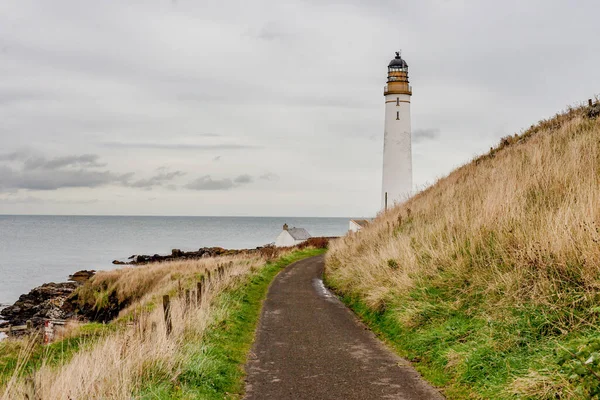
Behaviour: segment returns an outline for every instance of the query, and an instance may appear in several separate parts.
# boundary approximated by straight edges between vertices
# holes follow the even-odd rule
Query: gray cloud
[[[269,181],[275,181],[279,180],[279,176],[278,175],[274,173],[269,172],[259,176],[259,179]]]
[[[250,175],[243,174],[231,179],[227,178],[223,179],[213,179],[210,175],[206,175],[199,178],[195,180],[184,186],[186,188],[194,190],[206,191],[219,190],[227,190],[250,183],[254,180]]]
[[[99,156],[94,154],[87,154],[76,156],[67,156],[57,157],[49,159],[30,150],[20,150],[12,153],[0,155],[0,161],[18,161],[23,162],[23,169],[28,170],[42,169],[45,170],[53,170],[65,167],[102,167],[107,165],[105,164],[97,162]]]
[[[206,191],[219,190],[226,190],[230,189],[234,187],[234,182],[230,179],[212,179],[210,175],[206,175],[191,182],[184,187],[194,190]]]
[[[275,40],[282,40],[287,39],[292,35],[286,28],[286,26],[279,23],[273,21],[269,21],[262,26],[256,33],[248,32],[249,36],[268,41]]]
[[[106,165],[98,162],[98,156],[92,154],[64,156],[49,158],[29,150],[21,150],[12,153],[0,155],[0,161],[4,161],[4,164],[0,164],[0,191],[6,191],[22,189],[33,190],[54,190],[62,188],[68,188],[83,187],[92,188],[109,184],[125,184],[134,175],[131,173],[119,174],[104,170],[97,169]]]
[[[154,149],[177,150],[227,150],[250,149],[254,149],[258,147],[254,145],[238,144],[196,144],[174,143],[149,143],[115,142],[106,142],[101,145],[111,148],[121,148]]]
[[[430,128],[428,129],[417,129],[412,132],[412,138],[414,143],[420,143],[424,141],[436,139],[440,136],[440,130],[435,128]]]
[[[253,182],[253,177],[247,174],[242,174],[244,175],[240,175],[234,179],[234,183],[239,184],[245,184]]]
[[[135,188],[151,189],[152,187],[164,185],[172,181],[177,178],[185,175],[187,173],[180,171],[168,171],[162,167],[157,174],[149,178],[145,179],[141,179],[128,184],[128,186]],[[170,187],[173,185],[167,185]]]
[[[132,174],[117,174],[107,171],[94,171],[81,169],[77,170],[35,170],[31,171],[27,170],[15,170],[3,165],[0,169],[0,190],[20,189],[37,190],[54,190],[62,188],[74,188],[79,187],[92,188],[109,184],[122,184],[127,182],[131,178]]]
[[[86,205],[98,203],[98,199],[76,200],[69,200],[49,199],[32,196],[11,196],[4,198],[0,198],[0,204],[12,205],[15,204],[46,204],[69,205]]]

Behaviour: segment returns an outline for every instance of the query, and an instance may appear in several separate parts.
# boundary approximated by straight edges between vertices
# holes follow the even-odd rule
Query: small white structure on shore
[[[301,243],[305,241],[311,237],[309,233],[303,228],[298,228],[294,227],[290,229],[287,224],[283,224],[283,230],[276,239],[275,244],[276,247],[287,247],[296,245]]]
[[[360,231],[363,228],[367,226],[367,225],[371,222],[365,219],[357,219],[355,220],[350,220],[349,225],[349,232],[355,233]]]

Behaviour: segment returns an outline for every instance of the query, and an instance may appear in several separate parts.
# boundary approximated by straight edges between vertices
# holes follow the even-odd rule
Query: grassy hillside
[[[39,399],[83,399],[91,398],[114,399],[184,399],[199,398],[208,399],[239,398],[243,390],[243,365],[251,345],[263,298],[272,279],[283,267],[302,258],[323,253],[322,249],[287,249],[270,261],[259,255],[247,255],[150,264],[131,268],[100,272],[79,290],[76,298],[84,308],[101,319],[117,316],[108,325],[93,323],[74,327],[63,334],[64,338],[49,346],[40,346],[38,337],[31,340],[8,340],[0,342],[0,399],[34,398]],[[201,303],[187,302],[180,294],[195,289],[200,277],[209,275]],[[163,318],[162,297],[165,293],[171,296],[173,332],[167,336]],[[219,265],[226,265],[223,274],[216,273]]]
[[[505,138],[490,152],[461,167],[403,204],[379,216],[368,229],[332,244],[328,254],[326,271],[328,283],[369,323],[404,355],[413,360],[424,376],[445,389],[448,398],[591,398],[600,385],[600,331],[600,165],[600,105],[572,108],[517,135]]]

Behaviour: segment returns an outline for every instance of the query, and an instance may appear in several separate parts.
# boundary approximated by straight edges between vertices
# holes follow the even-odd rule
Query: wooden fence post
[[[191,290],[187,289],[185,291],[185,309],[186,313],[188,311],[190,307],[191,299],[190,291]]]
[[[29,332],[32,328],[32,322],[31,320],[27,320],[26,323],[27,329]]]
[[[29,377],[28,376],[25,380],[26,389],[27,393],[25,393],[25,399],[28,400],[36,400],[38,399],[36,391],[35,378]]]
[[[588,104],[590,107],[594,104],[593,103],[592,99],[588,99]]]
[[[200,282],[197,282],[197,289],[196,296],[196,298],[198,308],[201,304],[202,300],[203,282],[204,279],[202,278]]]
[[[168,295],[164,295],[163,298],[163,307],[165,323],[166,331],[167,335],[171,334],[172,328],[171,314],[170,303],[170,299]]]

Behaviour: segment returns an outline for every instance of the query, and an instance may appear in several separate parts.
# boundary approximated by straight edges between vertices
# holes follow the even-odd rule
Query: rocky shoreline
[[[81,270],[69,276],[68,282],[56,283],[46,283],[33,289],[29,293],[21,295],[13,305],[8,305],[4,308],[0,307],[0,329],[9,326],[25,325],[29,321],[36,327],[41,326],[46,319],[60,319],[83,318],[85,314],[84,310],[79,310],[72,295],[75,290],[95,275],[96,270]],[[142,265],[150,263],[180,260],[189,260],[205,258],[259,253],[266,257],[271,257],[279,251],[274,245],[267,245],[250,249],[226,249],[219,247],[204,247],[194,251],[185,252],[179,249],[173,249],[169,255],[132,255],[125,261],[115,260],[111,263],[117,265]],[[326,248],[330,238],[319,237],[312,238],[297,247],[301,248],[308,245],[320,248]]]
[[[21,295],[13,305],[9,305],[3,308],[0,312],[0,318],[4,319],[0,323],[0,327],[5,327],[9,325],[24,325],[29,319],[35,327],[42,325],[45,319],[68,319],[74,316],[74,308],[67,300],[72,293],[80,286],[94,275],[96,271],[90,270],[83,270],[70,275],[68,282],[56,283],[53,282],[44,284],[31,290],[29,293]]]
[[[133,255],[129,257],[127,261],[114,260],[112,263],[116,265],[141,265],[154,262],[160,262],[180,260],[193,259],[207,258],[211,257],[228,256],[240,254],[247,254],[259,251],[265,247],[270,247],[268,246],[254,248],[252,249],[244,249],[240,250],[230,249],[226,249],[219,247],[204,247],[196,251],[185,252],[179,249],[173,249],[170,255],[161,255],[157,254],[151,255]]]
[[[68,319],[82,317],[73,303],[69,301],[75,290],[89,279],[94,276],[96,270],[81,270],[69,276],[68,282],[54,283],[55,282],[46,283],[33,289],[29,293],[21,295],[14,304],[0,307],[0,329],[9,326],[25,325],[29,321],[35,326],[41,326],[46,319]],[[179,249],[173,249],[170,255],[132,255],[126,261],[114,260],[113,265],[140,265],[157,262],[180,260],[186,260],[235,255],[240,254],[249,254],[262,251],[272,246],[265,246],[252,249],[233,250],[219,247],[204,247],[196,251],[185,252]]]

